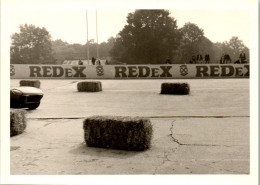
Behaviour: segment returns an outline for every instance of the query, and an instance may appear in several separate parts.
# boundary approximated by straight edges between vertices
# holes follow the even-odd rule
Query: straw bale
[[[23,132],[26,128],[27,124],[26,116],[26,112],[25,110],[17,109],[10,109],[10,136],[13,136],[23,133]]]
[[[151,145],[151,140],[153,133],[153,129],[150,120],[146,118],[136,117],[131,117],[109,116],[93,116],[84,120],[83,124],[84,134],[84,138],[87,146],[94,147],[110,148],[115,149],[128,150],[132,150],[137,151],[149,149]]]
[[[77,88],[79,92],[97,92],[102,91],[102,85],[100,81],[82,81],[84,82],[80,82],[77,84]]]
[[[40,81],[38,80],[21,80],[20,82],[20,86],[29,86],[33,87],[40,88]]]
[[[188,83],[162,83],[161,86],[161,94],[169,94],[182,95],[186,95],[190,93],[190,88]]]

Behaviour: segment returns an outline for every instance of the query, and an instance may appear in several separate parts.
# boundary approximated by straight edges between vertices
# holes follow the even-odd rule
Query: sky
[[[115,37],[124,27],[127,23],[127,15],[134,12],[136,9],[89,9],[87,12],[86,9],[56,9],[50,8],[40,9],[25,8],[21,9],[17,9],[10,12],[10,36],[14,33],[19,33],[19,25],[27,23],[28,24],[32,24],[38,27],[45,27],[51,35],[53,40],[60,39],[71,44],[75,43],[84,44],[87,42],[87,19],[88,21],[88,39],[94,39],[94,43],[98,41],[98,43],[105,42],[111,37]],[[177,20],[177,25],[180,29],[185,23],[190,22],[198,25],[202,29],[204,30],[204,35],[213,42],[221,42],[228,41],[233,36],[237,36],[248,47],[250,42],[249,30],[250,24],[249,26],[250,11],[243,9],[222,9],[214,10],[204,9],[200,10],[188,9],[169,9],[170,13],[170,16]],[[97,16],[98,38],[96,32],[96,12]]]

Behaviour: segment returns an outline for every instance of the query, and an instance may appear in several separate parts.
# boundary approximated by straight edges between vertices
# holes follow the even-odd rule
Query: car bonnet
[[[21,87],[16,87],[11,89],[16,89],[21,91],[23,94],[32,95],[43,95],[43,91],[41,89],[33,87],[23,86]]]

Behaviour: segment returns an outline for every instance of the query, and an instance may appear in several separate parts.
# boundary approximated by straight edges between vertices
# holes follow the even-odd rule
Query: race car
[[[22,86],[20,87],[11,88],[10,91],[10,102],[11,108],[21,108],[36,109],[40,104],[40,102],[43,96],[44,95],[42,90],[38,88],[34,87],[26,86]]]

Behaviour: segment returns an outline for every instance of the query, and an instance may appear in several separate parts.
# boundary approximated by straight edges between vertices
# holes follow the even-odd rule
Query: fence
[[[11,79],[79,79],[177,79],[210,78],[249,78],[249,71],[250,69],[249,64],[179,64],[165,65],[167,64],[159,65],[30,65],[14,64],[10,66],[10,75]]]

